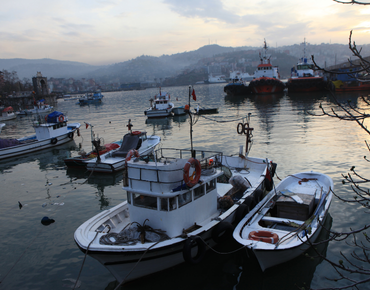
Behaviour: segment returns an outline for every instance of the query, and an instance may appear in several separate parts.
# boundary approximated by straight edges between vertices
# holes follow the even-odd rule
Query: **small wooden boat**
[[[199,106],[198,104],[197,108],[194,109],[196,113],[200,115],[205,114],[217,114],[218,112],[218,108],[207,108],[199,107]]]
[[[235,240],[252,251],[256,257],[261,267],[262,271],[290,260],[304,253],[317,238],[326,219],[332,198],[333,182],[331,178],[324,174],[310,171],[295,174],[289,176],[283,180],[258,203],[240,222],[235,229],[233,235]]]
[[[36,134],[18,139],[0,139],[0,159],[9,158],[57,146],[73,140],[74,132],[78,130],[80,126],[80,123],[67,124],[69,119],[62,113],[56,111],[44,117],[46,119],[40,118],[32,123]]]

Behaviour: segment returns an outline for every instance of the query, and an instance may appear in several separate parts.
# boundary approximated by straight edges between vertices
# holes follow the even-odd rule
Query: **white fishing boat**
[[[132,125],[129,119],[129,124],[127,125],[129,129],[129,133],[125,134],[122,139],[121,146],[117,149],[112,150],[106,153],[85,161],[86,169],[90,171],[102,173],[111,173],[119,171],[125,169],[126,160],[131,157],[127,155],[135,150],[135,154],[139,156],[145,156],[151,154],[157,145],[160,143],[161,139],[159,136],[153,135],[147,136],[147,132],[143,131],[132,131],[131,129]]]
[[[18,139],[0,139],[0,159],[4,159],[41,150],[61,145],[73,140],[74,132],[79,129],[80,125],[79,123],[68,124],[68,118],[63,113],[55,111],[47,116],[45,119],[41,118],[34,122],[33,125],[36,134]]]
[[[44,103],[42,99],[41,101],[37,102],[37,106],[36,104],[33,109],[27,109],[16,112],[16,114],[21,116],[24,115],[41,114],[45,114],[51,111],[52,111],[53,108],[54,107]]]
[[[170,101],[170,95],[167,93],[160,90],[158,94],[155,95],[154,100],[151,97],[150,102],[150,108],[149,108],[143,112],[148,118],[163,117],[171,116],[172,114],[172,109],[174,108],[174,104]]]
[[[240,221],[246,212],[247,205],[260,200],[266,186],[271,186],[273,165],[268,159],[248,157],[241,154],[233,156],[225,156],[220,152],[166,148],[155,150],[152,158],[148,159],[133,158],[127,161],[127,168],[124,173],[123,188],[127,195],[127,200],[112,208],[99,213],[84,223],[75,231],[74,238],[80,249],[103,264],[121,284],[166,269],[184,262],[195,264],[201,262],[208,247],[223,242],[232,237],[233,223]]]
[[[327,217],[332,198],[333,182],[331,178],[324,174],[312,171],[294,174],[287,177],[278,184],[275,189],[268,193],[264,199],[242,219],[235,229],[233,235],[235,240],[242,245],[253,252],[259,263],[262,271],[290,260],[304,253],[317,238]]]
[[[13,108],[10,106],[5,108],[4,108],[2,112],[2,115],[0,117],[0,121],[4,121],[14,119],[18,116],[14,113],[14,112]]]

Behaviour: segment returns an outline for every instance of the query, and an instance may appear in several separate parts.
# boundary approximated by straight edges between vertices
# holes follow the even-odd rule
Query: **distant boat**
[[[315,66],[312,61],[312,60],[307,58],[306,53],[305,46],[306,48],[306,43],[304,40],[304,50],[303,57],[299,61],[296,66],[291,69],[291,76],[286,84],[287,89],[288,87],[288,92],[304,92],[321,91],[326,89],[328,84],[323,77],[319,75],[317,71],[314,70]]]
[[[45,100],[40,100],[35,104],[33,109],[27,109],[16,112],[17,115],[25,115],[40,114],[47,113],[51,111],[52,111],[53,108],[54,107],[44,103]]]
[[[264,41],[263,54],[262,56],[260,52],[260,59],[261,63],[258,65],[254,75],[255,78],[248,84],[250,88],[252,93],[257,94],[264,94],[281,93],[285,88],[285,84],[281,81],[277,66],[272,66],[270,60],[270,56],[267,55],[267,46],[266,41]]]
[[[0,117],[0,121],[10,120],[13,119],[14,119],[18,116],[14,113],[14,109],[10,106],[8,107],[7,107],[2,111],[2,115]]]
[[[159,93],[154,96],[154,101],[152,98],[149,100],[151,104],[149,109],[148,107],[148,109],[144,111],[144,113],[148,118],[163,117],[171,116],[174,105],[170,100],[170,95],[166,92],[162,92],[160,89]]]
[[[102,98],[105,96],[99,91],[97,91],[92,94],[86,93],[84,97],[79,98],[79,100],[78,104],[83,105],[89,104],[100,103],[102,102]]]
[[[230,72],[229,80],[233,82],[244,81],[248,81],[246,82],[253,80],[254,76],[255,75],[250,75],[249,73],[245,72],[235,71],[231,71],[233,72]]]

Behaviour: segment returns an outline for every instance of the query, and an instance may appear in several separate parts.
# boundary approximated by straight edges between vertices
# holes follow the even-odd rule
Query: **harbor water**
[[[124,201],[127,195],[122,189],[122,173],[112,174],[91,174],[66,168],[63,159],[78,155],[79,150],[91,151],[90,127],[86,128],[84,121],[90,123],[96,136],[108,143],[120,140],[128,132],[127,123],[130,118],[134,129],[161,136],[162,147],[190,149],[190,128],[188,116],[178,116],[161,119],[147,119],[143,112],[151,105],[149,101],[159,90],[154,89],[104,93],[102,104],[81,106],[74,100],[59,100],[55,109],[68,115],[69,121],[81,123],[80,136],[75,136],[74,141],[58,147],[29,155],[0,161],[0,218],[1,224],[0,241],[0,289],[72,289],[77,279],[76,289],[114,289],[118,284],[106,268],[97,261],[83,254],[74,242],[73,234],[77,227],[91,217]],[[194,85],[196,100],[191,100],[191,107],[219,108],[218,114],[200,116],[193,128],[193,146],[197,149],[221,151],[225,154],[238,154],[240,146],[246,143],[245,136],[237,134],[237,124],[250,113],[250,126],[254,128],[250,156],[272,159],[277,165],[275,183],[291,174],[310,170],[322,172],[332,177],[336,194],[348,199],[354,195],[349,185],[342,185],[342,174],[346,174],[355,165],[358,172],[366,175],[368,163],[363,159],[368,153],[365,142],[369,136],[354,122],[343,121],[325,116],[313,116],[321,114],[320,104],[329,111],[337,105],[327,92],[254,96],[226,96],[223,90],[224,84]],[[243,250],[235,251],[239,246],[233,241],[229,244],[210,250],[200,264],[193,266],[185,263],[154,275],[128,283],[122,289],[286,289],[295,289],[302,287],[322,288],[343,285],[341,281],[336,283],[327,279],[337,277],[335,271],[312,250],[294,260],[263,272],[254,258]],[[326,225],[337,232],[346,231],[363,226],[369,218],[357,204],[347,204],[334,197]],[[32,117],[26,117],[8,121],[0,134],[0,138],[19,138],[33,133]],[[316,247],[327,258],[337,261],[341,258],[340,251],[349,256],[353,249],[344,242],[332,242]],[[185,86],[161,88],[170,94],[172,102],[177,106],[186,105],[189,99],[189,88]],[[337,94],[338,101],[345,102],[350,98],[353,105],[367,109],[361,101],[359,92]],[[44,216],[56,221],[46,227],[40,222]],[[326,237],[324,232],[320,238]]]

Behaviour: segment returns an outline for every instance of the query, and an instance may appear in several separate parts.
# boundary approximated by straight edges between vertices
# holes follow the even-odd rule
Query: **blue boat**
[[[90,93],[86,93],[84,97],[79,98],[79,100],[78,104],[82,105],[89,104],[93,104],[100,103],[102,102],[102,98],[104,97],[100,91],[97,91],[92,94]]]

